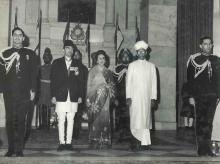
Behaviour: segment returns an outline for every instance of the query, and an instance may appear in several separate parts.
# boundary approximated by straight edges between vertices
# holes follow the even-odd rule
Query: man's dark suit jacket
[[[79,61],[73,59],[70,68],[70,72],[68,76],[68,71],[66,65],[65,58],[63,57],[58,59],[57,59],[53,62],[51,70],[51,96],[56,98],[56,101],[63,102],[64,102],[67,100],[68,92],[69,89],[71,103],[72,102],[78,102],[78,98],[83,96],[83,75],[82,66]],[[73,70],[77,69],[78,67],[78,74]]]

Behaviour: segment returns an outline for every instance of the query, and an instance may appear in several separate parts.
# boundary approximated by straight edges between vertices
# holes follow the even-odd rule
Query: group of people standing
[[[135,43],[134,48],[136,51],[137,60],[128,49],[122,49],[119,55],[120,63],[113,72],[109,68],[110,62],[109,57],[104,50],[99,50],[92,56],[93,64],[92,68],[88,71],[87,67],[82,63],[82,54],[71,40],[64,41],[63,50],[64,54],[59,58],[54,60],[51,65],[52,57],[50,50],[46,49],[43,57],[45,64],[40,67],[37,56],[33,50],[24,47],[23,44],[25,33],[21,28],[17,27],[12,30],[12,47],[2,51],[0,58],[0,76],[1,80],[0,87],[2,89],[5,103],[6,117],[6,127],[8,139],[8,151],[5,156],[10,157],[14,155],[19,156],[23,156],[26,127],[27,122],[26,117],[29,110],[33,105],[38,85],[37,81],[40,71],[40,94],[45,94],[47,98],[39,98],[41,112],[48,111],[51,104],[55,104],[55,108],[58,118],[58,122],[59,142],[58,151],[67,150],[73,150],[72,139],[75,133],[73,129],[74,124],[81,125],[81,118],[83,112],[87,113],[89,129],[89,142],[92,148],[112,147],[112,109],[115,109],[115,128],[118,132],[121,140],[126,133],[132,137],[130,148],[133,150],[148,150],[151,143],[150,130],[152,126],[152,110],[155,110],[157,106],[158,90],[156,68],[154,64],[148,61],[149,57],[149,47],[147,43],[143,41],[139,41]],[[219,58],[211,54],[213,43],[211,37],[203,37],[200,43],[201,52],[191,55],[187,63],[187,82],[185,88],[186,95],[184,98],[187,103],[193,107],[189,110],[194,110],[195,120],[196,138],[198,149],[198,155],[212,155],[210,146],[213,121],[215,111],[219,98],[219,87],[218,83],[220,76]],[[48,124],[44,122],[43,122],[40,124]]]
[[[148,44],[141,40],[134,45],[137,52],[138,60],[131,64],[133,57],[128,49],[123,49],[119,56],[121,63],[117,66],[115,72],[109,69],[110,62],[109,57],[103,49],[98,51],[92,56],[93,65],[89,72],[86,66],[82,64],[82,55],[76,46],[71,40],[65,40],[63,47],[64,56],[54,60],[51,65],[52,56],[49,48],[46,48],[43,57],[45,65],[39,66],[38,58],[34,51],[23,46],[25,33],[21,28],[17,27],[12,30],[12,47],[2,51],[1,56],[1,84],[5,103],[6,117],[6,125],[8,140],[8,151],[5,156],[10,157],[14,155],[19,156],[23,156],[23,152],[27,128],[26,126],[27,122],[26,117],[30,109],[36,96],[38,85],[40,82],[40,94],[47,95],[42,98],[40,95],[38,102],[40,109],[40,115],[42,116],[50,110],[51,103],[55,105],[58,121],[59,140],[58,151],[67,150],[73,150],[72,143],[72,139],[74,135],[73,128],[74,124],[81,124],[81,122],[75,121],[77,117],[82,117],[84,111],[88,117],[89,133],[89,142],[92,148],[101,148],[104,146],[111,147],[112,143],[112,108],[116,108],[116,129],[123,129],[128,135],[131,127],[131,132],[135,139],[136,147],[151,145],[149,129],[151,128],[151,110],[152,100],[157,98],[156,75],[155,66],[151,63],[147,61],[145,57],[147,53]],[[41,117],[40,125],[48,125],[48,117],[45,118]],[[132,149],[138,149],[133,145]],[[83,112],[78,112],[81,109]],[[50,101],[48,103],[48,96]]]

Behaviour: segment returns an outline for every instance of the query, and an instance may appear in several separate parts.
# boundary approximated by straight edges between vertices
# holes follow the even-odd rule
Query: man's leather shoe
[[[4,156],[6,157],[10,157],[14,154],[16,154],[12,151],[8,151]]]
[[[72,151],[73,149],[73,148],[72,144],[66,144],[65,147],[66,150],[68,150]]]
[[[143,145],[145,146],[141,146],[140,149],[142,151],[151,150],[151,147],[148,145]]]
[[[63,151],[65,149],[65,145],[64,144],[60,144],[57,149],[57,151]]]
[[[18,151],[20,152],[16,152],[16,157],[23,157],[24,156],[22,151]]]

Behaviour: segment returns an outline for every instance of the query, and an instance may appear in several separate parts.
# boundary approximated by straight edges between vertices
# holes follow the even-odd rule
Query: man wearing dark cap
[[[27,112],[30,107],[30,104],[33,100],[35,96],[37,71],[37,57],[34,51],[30,49],[23,47],[24,36],[24,32],[21,28],[17,27],[12,30],[12,48],[8,48],[2,51],[0,55],[1,60],[4,65],[4,86],[3,93],[5,105],[6,115],[6,128],[8,140],[8,151],[4,156],[10,157],[14,154],[19,157],[23,156],[24,140],[25,128],[26,116]]]
[[[64,43],[64,57],[59,58],[55,60],[52,65],[51,72],[51,89],[52,103],[56,104],[56,112],[58,116],[58,120],[59,142],[59,146],[57,151],[68,150],[73,150],[72,143],[72,137],[74,121],[75,114],[78,109],[78,103],[82,103],[83,88],[82,84],[83,78],[83,74],[82,70],[81,65],[78,60],[72,60],[72,57],[76,48],[76,47],[71,40],[66,40]],[[66,135],[65,134],[65,120],[67,120]]]

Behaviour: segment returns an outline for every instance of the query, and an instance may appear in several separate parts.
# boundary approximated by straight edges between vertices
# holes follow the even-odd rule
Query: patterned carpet
[[[220,157],[197,157],[195,144],[194,143],[194,135],[193,130],[188,130],[182,129],[178,131],[156,131],[151,134],[152,139],[152,143],[151,150],[134,152],[129,149],[129,140],[126,140],[118,142],[116,138],[117,138],[117,133],[114,134],[114,138],[113,145],[111,149],[106,149],[98,150],[90,149],[88,143],[88,131],[82,131],[78,140],[73,140],[74,151],[67,151],[57,152],[58,140],[58,134],[57,129],[43,130],[32,130],[31,136],[27,143],[25,147],[24,153],[25,157],[21,158],[7,158],[3,157],[7,149],[7,141],[5,132],[5,128],[0,128],[0,163],[29,163],[33,164],[44,163],[88,163],[138,163],[153,163],[151,164],[160,163],[166,164],[169,163],[192,163],[196,164],[205,163],[220,163]]]

